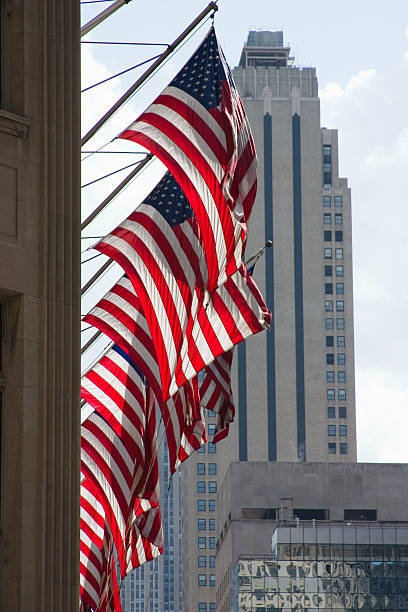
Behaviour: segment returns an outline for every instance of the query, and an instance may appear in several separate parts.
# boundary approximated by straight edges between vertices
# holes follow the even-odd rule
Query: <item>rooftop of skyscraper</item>
[[[258,67],[267,67],[272,66],[277,68],[290,65],[292,64],[294,58],[289,56],[290,50],[290,46],[284,44],[283,35],[283,31],[255,30],[251,30],[248,35],[248,39],[244,45],[240,60],[239,65],[243,67],[251,66]]]

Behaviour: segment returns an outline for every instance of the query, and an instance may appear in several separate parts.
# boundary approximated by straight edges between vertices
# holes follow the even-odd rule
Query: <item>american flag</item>
[[[122,575],[126,575],[130,570],[144,562],[157,556],[162,552],[162,537],[158,487],[158,472],[154,405],[146,401],[145,386],[139,372],[126,353],[114,345],[87,376],[87,389],[82,391],[82,395],[94,410],[81,426],[81,470],[102,506],[117,550]]]
[[[195,53],[171,83],[145,112],[121,134],[120,138],[132,140],[144,146],[160,158],[180,184],[194,211],[200,230],[208,268],[207,289],[211,292],[226,280],[241,264],[247,229],[247,222],[256,194],[256,153],[248,121],[229,69],[212,28]]]
[[[159,367],[163,399],[165,400],[218,356],[249,336],[269,326],[270,314],[255,284],[248,276],[245,266],[241,264],[238,270],[210,295],[203,288],[207,270],[194,215],[184,194],[172,176],[168,172],[148,197],[124,222],[94,247],[118,262],[129,276],[138,297],[149,327]]]
[[[230,423],[234,421],[235,411],[233,400],[231,382],[231,368],[234,349],[231,350],[221,355],[205,368],[205,375],[202,383],[200,387],[200,394],[202,406],[217,413],[217,421],[212,443],[215,444],[226,437],[228,435]]]
[[[161,410],[168,443],[170,469],[173,474],[181,462],[206,442],[205,426],[202,419],[196,377],[186,383],[170,398],[163,402],[160,385],[160,374],[155,351],[148,326],[134,289],[126,274],[110,290],[83,319],[102,331],[127,353],[144,374],[154,392]],[[82,396],[85,400],[91,385],[102,384],[106,375],[104,369],[110,366],[105,359],[82,378]]]
[[[89,608],[97,612],[122,612],[113,554],[113,540],[105,516],[103,507],[93,493],[89,482],[86,478],[81,484],[80,503],[80,612],[88,612]]]

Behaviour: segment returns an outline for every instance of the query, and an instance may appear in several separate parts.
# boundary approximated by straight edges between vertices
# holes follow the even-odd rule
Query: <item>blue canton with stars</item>
[[[148,204],[157,210],[164,218],[171,227],[182,223],[194,215],[193,211],[184,193],[170,172],[167,172],[158,184],[144,201],[144,204]]]
[[[221,101],[221,83],[226,77],[224,67],[220,57],[220,51],[213,27],[203,42],[192,57],[171,83],[170,85],[181,89],[190,95],[198,101],[208,110],[219,105]]]

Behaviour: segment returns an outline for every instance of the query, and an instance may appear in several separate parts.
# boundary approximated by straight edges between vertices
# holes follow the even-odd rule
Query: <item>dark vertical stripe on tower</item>
[[[238,346],[238,394],[239,400],[238,399],[239,420],[239,461],[247,461],[248,457],[247,444],[247,383],[246,376],[247,372],[246,367],[246,346],[245,342],[241,342]]]
[[[275,361],[275,336],[274,317],[273,315],[270,329],[268,330],[266,338],[267,358],[267,415],[268,437],[268,461],[277,461],[276,422],[276,384]],[[268,112],[264,117],[264,199],[265,221],[265,240],[273,240],[273,195],[272,172],[272,117]],[[266,299],[267,305],[271,312],[274,313],[274,268],[273,247],[265,250],[265,261]]]
[[[299,114],[294,114],[292,118],[292,143],[293,165],[293,212],[294,234],[294,281],[295,303],[295,331],[296,353],[296,396],[297,418],[297,453],[299,461],[306,461],[305,426],[305,395],[304,372],[304,339],[303,316],[303,276],[302,253],[302,209],[301,186],[301,152],[300,119]]]

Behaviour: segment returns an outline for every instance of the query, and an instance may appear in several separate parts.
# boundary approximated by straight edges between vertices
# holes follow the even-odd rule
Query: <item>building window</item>
[[[199,555],[198,558],[198,567],[201,568],[205,568],[206,566],[206,556],[204,555]]]
[[[346,372],[344,371],[338,371],[338,383],[345,383],[346,381]]]
[[[199,574],[198,577],[198,586],[206,586],[207,584],[207,579],[206,574]]]
[[[334,336],[326,336],[326,347],[333,347],[334,345]]]
[[[343,240],[343,231],[341,230],[336,230],[335,233],[335,241],[338,242],[342,242]]]
[[[325,272],[325,276],[332,276],[333,274],[333,269],[332,265],[325,265],[324,268]]]
[[[339,408],[339,418],[347,419],[347,408],[344,406],[340,407]]]
[[[328,294],[333,294],[333,283],[325,283],[325,293]]]
[[[342,207],[342,196],[340,195],[336,195],[338,196],[334,196],[334,206],[337,207]]]
[[[336,213],[334,217],[336,226],[337,225],[342,225],[343,223],[343,218],[342,213]]]
[[[325,144],[327,145],[323,145],[323,185],[325,189],[329,189],[332,185],[332,162],[331,149],[331,145]]]
[[[215,566],[215,556],[209,556],[209,567],[211,568],[215,568],[216,564]]]
[[[327,408],[327,414],[328,418],[335,418],[336,416],[336,411],[335,407],[331,406]]]
[[[344,318],[337,318],[336,322],[336,326],[337,330],[344,330],[345,328],[345,322]]]
[[[341,401],[345,401],[346,399],[346,389],[338,389],[338,400]]]
[[[339,446],[340,446],[340,454],[348,454],[348,448],[347,443],[342,442]]]
[[[332,248],[330,247],[326,247],[328,248],[324,248],[324,258],[327,259],[332,259]]]
[[[217,464],[215,463],[209,463],[208,466],[208,474],[211,475],[216,475],[217,473]]]
[[[199,453],[205,453],[205,445],[202,445],[202,446],[198,448],[196,452]]]
[[[344,294],[344,283],[336,283],[336,294],[340,294],[340,295]]]
[[[208,445],[208,452],[209,454],[213,454],[216,453],[216,445],[211,442],[209,442]]]
[[[210,512],[214,512],[215,510],[215,501],[214,499],[210,499],[209,501],[208,499],[208,509]]]
[[[197,493],[205,493],[206,491],[205,481],[197,481]]]
[[[327,389],[327,399],[330,400],[334,400],[335,398],[335,390],[333,389]]]
[[[208,434],[213,435],[214,435],[215,431],[216,424],[208,424],[207,428]]]
[[[344,437],[348,436],[347,435],[347,425],[339,425],[339,436]]]
[[[336,303],[336,311],[339,312],[344,312],[344,301],[342,300],[337,300]]]
[[[328,454],[336,454],[336,443],[328,443]]]
[[[325,328],[329,330],[333,329],[334,327],[334,319],[332,318],[325,318]]]
[[[208,409],[207,412],[208,419],[209,418],[215,418],[217,413],[212,410]]]
[[[214,574],[210,574],[209,577],[210,580],[209,581],[210,586],[215,587],[216,585],[216,575]]]
[[[204,499],[200,499],[198,500],[197,501],[197,511],[199,512],[206,511],[206,500]]]
[[[197,463],[197,474],[200,475],[205,475],[205,463]]]
[[[344,275],[344,266],[342,265],[336,265],[335,270],[336,268],[336,277],[343,277]]]
[[[328,436],[336,436],[336,425],[332,424],[329,424],[328,427]]]
[[[342,365],[344,366],[346,362],[345,354],[343,353],[338,353],[337,358],[337,365]]]
[[[333,300],[325,300],[325,312],[333,312]]]
[[[331,196],[327,195],[325,196],[323,196],[323,207],[331,207]]]
[[[339,260],[343,260],[343,248],[335,248],[335,259]]]
[[[198,606],[198,612],[207,612],[207,603],[205,602],[200,602]]]
[[[327,242],[331,242],[332,240],[332,231],[330,230],[325,230],[324,233],[324,241]]]
[[[211,536],[210,538],[209,536],[209,548],[211,549],[215,549],[216,547],[216,541],[215,537]]]
[[[208,489],[209,493],[216,493],[217,491],[217,481],[209,481],[208,484]]]
[[[199,538],[198,536],[198,549],[206,549],[206,537],[204,537],[200,536]]]
[[[209,521],[209,530],[211,531],[215,531],[215,520],[214,518],[210,518]]]
[[[337,336],[337,347],[345,347],[345,336]]]
[[[332,222],[332,218],[331,213],[324,213],[324,224],[331,224]]]
[[[206,530],[206,519],[204,518],[199,518],[197,522],[198,529],[199,531]]]
[[[326,356],[326,364],[329,365],[334,365],[334,353],[327,353]]]
[[[335,381],[335,372],[333,371],[326,371],[326,382],[330,383],[334,383]]]

